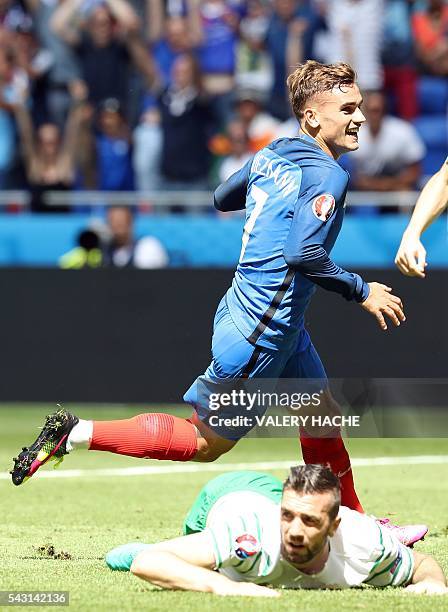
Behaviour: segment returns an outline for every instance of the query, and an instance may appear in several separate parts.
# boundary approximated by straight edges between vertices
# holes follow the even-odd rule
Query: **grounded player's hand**
[[[440,595],[448,595],[448,587],[439,582],[440,581],[424,580],[423,581],[410,585],[405,588],[405,591],[415,594]]]
[[[399,269],[404,275],[425,278],[425,269],[427,265],[426,260],[426,251],[418,236],[414,235],[409,235],[405,233],[403,237],[395,259],[395,263]]]
[[[214,590],[214,594],[224,596],[240,596],[263,597],[280,597],[280,593],[273,589],[252,583],[237,582],[233,582],[229,580],[229,584],[220,585],[219,588]]]
[[[391,293],[392,288],[380,283],[373,282],[369,284],[370,292],[368,298],[360,304],[364,309],[375,317],[383,330],[387,330],[386,316],[397,326],[406,320],[403,309],[403,305],[401,299]]]

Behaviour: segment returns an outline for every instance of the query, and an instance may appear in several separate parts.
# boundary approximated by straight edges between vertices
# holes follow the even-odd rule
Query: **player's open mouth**
[[[351,136],[352,137],[357,141],[358,141],[358,129],[351,129],[346,131],[347,135]]]
[[[294,551],[303,551],[305,548],[306,550],[306,546],[302,544],[294,544],[288,541],[287,546]]]

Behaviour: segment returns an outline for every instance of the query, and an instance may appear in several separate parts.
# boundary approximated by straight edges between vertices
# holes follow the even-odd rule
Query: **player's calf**
[[[92,435],[89,450],[104,451],[141,458],[149,458],[163,460],[186,461],[190,460],[197,454],[197,430],[190,420],[163,413],[144,413],[129,419],[109,421],[94,421]]]

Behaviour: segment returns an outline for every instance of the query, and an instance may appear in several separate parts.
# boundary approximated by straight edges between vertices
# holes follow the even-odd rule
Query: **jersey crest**
[[[325,193],[315,198],[312,204],[312,209],[315,216],[321,221],[326,222],[330,218],[334,211],[335,207],[335,199],[332,194]]]
[[[250,534],[247,533],[237,537],[235,541],[235,553],[237,557],[243,560],[248,558],[258,553],[260,549],[260,546],[256,538]]]

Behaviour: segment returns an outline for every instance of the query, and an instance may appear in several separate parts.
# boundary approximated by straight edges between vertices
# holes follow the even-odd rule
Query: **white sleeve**
[[[223,161],[219,169],[219,180],[221,183],[226,181],[237,169],[235,171],[234,165],[230,157],[226,157]]]
[[[255,512],[247,513],[227,514],[221,513],[204,531],[210,535],[214,547],[216,566],[215,570],[231,566],[242,570],[244,565],[248,564],[250,565],[254,564],[261,554],[261,527],[259,519]]]
[[[381,549],[377,558],[370,570],[368,577],[364,582],[377,587],[396,586],[404,586],[408,584],[412,576],[414,568],[414,561],[412,551],[407,547],[400,543],[398,539],[378,524]]]
[[[417,131],[412,124],[408,124],[403,121],[401,138],[402,142],[402,148],[401,146],[403,163],[408,164],[412,164],[420,162],[426,154],[426,148],[422,140]]]

